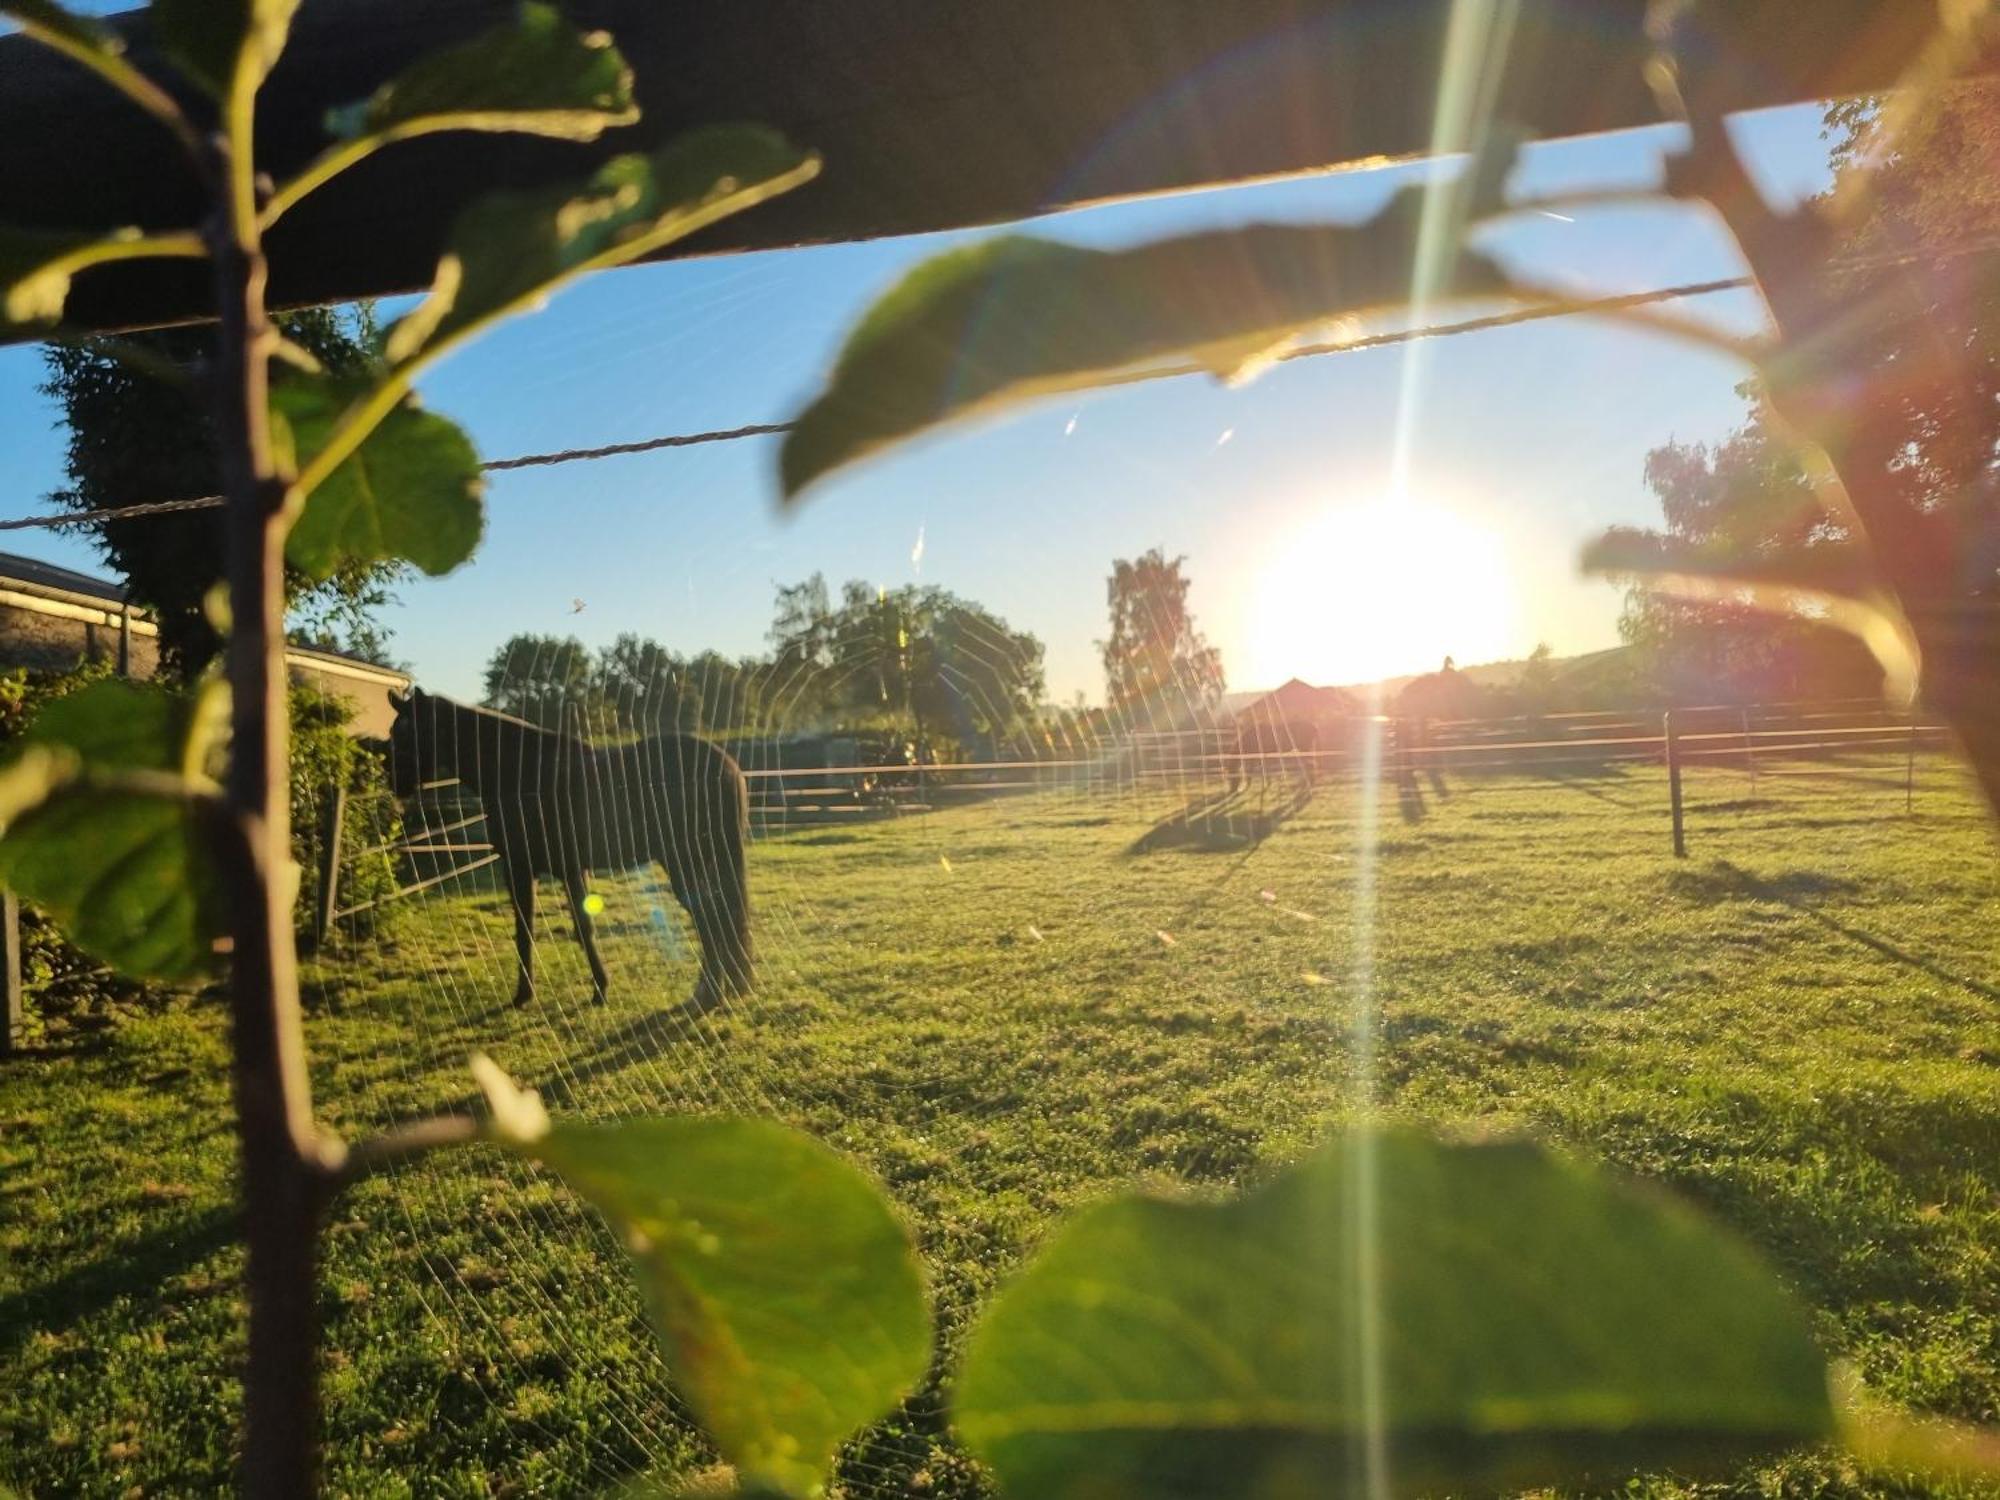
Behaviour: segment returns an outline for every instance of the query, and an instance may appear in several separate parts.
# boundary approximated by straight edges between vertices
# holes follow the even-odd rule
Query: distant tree
[[[1415,677],[1398,692],[1393,709],[1398,717],[1443,720],[1483,717],[1492,714],[1496,707],[1494,692],[1457,669],[1453,657],[1446,656],[1439,671]]]
[[[516,716],[544,728],[571,733],[598,734],[620,727],[612,707],[601,691],[596,665],[587,647],[575,638],[523,633],[515,635],[497,649],[489,661],[484,680],[484,700],[487,706]]]
[[[621,728],[632,733],[655,734],[693,727],[694,705],[688,696],[687,663],[656,641],[626,632],[600,651],[593,670],[595,695],[602,700]]]
[[[1112,632],[1099,646],[1106,674],[1108,706],[1115,716],[1130,724],[1164,726],[1180,720],[1191,709],[1213,707],[1226,687],[1219,650],[1209,646],[1195,626],[1186,602],[1191,582],[1183,572],[1184,556],[1169,560],[1158,547],[1133,560],[1116,559],[1106,585]]]
[[[1031,720],[1043,691],[1043,645],[1031,634],[1015,631],[999,615],[941,588],[910,586],[895,590],[875,589],[858,579],[843,586],[841,607],[831,620],[832,672],[837,698],[851,720],[909,726],[921,751],[936,753],[947,739],[961,747],[994,744]]]
[[[1620,622],[1621,636],[1637,655],[1639,672],[1667,700],[1780,698],[1868,693],[1879,689],[1880,675],[1863,647],[1846,634],[1804,618],[1775,615],[1745,602],[1685,601],[1637,589],[1629,594]],[[1826,518],[1793,453],[1772,437],[1762,408],[1753,408],[1749,421],[1717,445],[1669,443],[1649,453],[1644,477],[1661,504],[1665,526],[1645,539],[1686,555],[1717,560],[1795,561],[1819,549],[1843,550],[1847,540]]]
[[[74,510],[120,509],[137,503],[215,495],[220,481],[205,385],[215,346],[212,328],[192,326],[137,333],[114,344],[50,345],[45,354],[47,378],[42,391],[61,402],[67,426],[66,484],[49,498]],[[221,641],[203,609],[205,598],[222,577],[224,550],[219,509],[95,523],[90,532],[105,560],[125,579],[135,602],[154,613],[168,670],[190,677],[215,656]],[[290,578],[291,635],[297,642],[387,662],[387,636],[376,617],[405,566],[393,563],[350,567],[317,586]],[[283,316],[277,320],[285,337],[335,372],[358,369],[368,360],[373,331],[370,314],[315,309]]]
[[[890,727],[909,730],[922,748],[933,749],[941,738],[965,745],[977,739],[991,743],[1033,717],[1043,689],[1043,645],[1032,635],[1014,631],[1005,621],[982,606],[937,587],[878,588],[862,580],[848,580],[834,608],[822,574],[780,589],[769,634],[775,653],[767,673],[768,690],[791,724],[813,713],[847,728]]]
[[[1556,683],[1552,649],[1547,642],[1539,642],[1527,658],[1513,690],[1519,712],[1531,715],[1548,713],[1555,707]]]

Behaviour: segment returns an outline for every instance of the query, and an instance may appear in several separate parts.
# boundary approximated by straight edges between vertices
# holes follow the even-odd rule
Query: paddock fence
[[[1262,726],[1254,737],[1223,723],[1117,735],[1046,731],[1019,739],[989,759],[942,763],[832,758],[831,764],[798,765],[796,747],[771,737],[731,742],[748,784],[753,838],[778,836],[793,828],[924,814],[989,799],[1039,792],[1131,800],[1150,816],[1179,804],[1187,817],[1265,817],[1311,788],[1374,777],[1407,798],[1460,778],[1589,778],[1651,765],[1666,768],[1665,825],[1677,854],[1688,852],[1686,772],[1722,772],[1741,779],[1740,807],[1780,781],[1819,778],[1832,796],[1872,789],[1914,812],[1920,759],[1949,753],[1953,742],[1944,726],[1871,700],[1843,700],[1455,719],[1361,716]],[[312,840],[319,871],[311,930],[321,944],[363,930],[383,907],[420,894],[490,893],[499,889],[499,859],[475,791],[444,777],[375,818],[395,833],[358,851],[342,848],[342,824],[382,791],[327,790]],[[383,889],[353,892],[347,872],[358,858],[389,858],[394,873]]]

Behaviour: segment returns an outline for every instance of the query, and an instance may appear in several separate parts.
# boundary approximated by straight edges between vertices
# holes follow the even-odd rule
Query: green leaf
[[[148,236],[134,227],[102,234],[0,227],[0,324],[27,325],[51,323],[61,316],[74,275],[92,266],[112,261],[164,254],[177,255],[200,252],[193,236]]]
[[[1824,1437],[1832,1428],[1826,1373],[1799,1306],[1749,1252],[1687,1211],[1527,1145],[1447,1147],[1407,1134],[1356,1134],[1236,1201],[1217,1204],[1133,1197],[1102,1204],[1067,1222],[975,1328],[956,1390],[957,1427],[971,1449],[993,1465],[1007,1493],[1036,1498],[1321,1496],[1331,1480],[1383,1466],[1395,1494],[1509,1490],[1587,1482],[1596,1489],[1641,1466],[1696,1472]],[[1355,1231],[1373,1221],[1365,1248]]]
[[[819,159],[790,145],[778,133],[758,126],[718,126],[697,130],[670,143],[652,156],[624,155],[611,159],[583,186],[490,195],[462,213],[450,236],[432,295],[390,330],[386,350],[397,366],[447,346],[494,319],[535,302],[568,281],[588,271],[635,260],[730,214],[742,211],[813,177]]]
[[[1263,225],[1191,235],[1117,252],[1084,248],[1013,235],[946,253],[914,269],[869,310],[842,350],[826,387],[799,415],[781,450],[781,480],[787,499],[837,469],[927,430],[1056,393],[1098,386],[1179,355],[1227,378],[1242,378],[1292,340],[1327,322],[1401,306],[1409,296],[1422,216],[1417,201],[1405,193],[1373,220],[1357,226],[1306,227]],[[1464,252],[1441,278],[1438,296],[1465,297],[1503,292],[1505,277],[1485,258]],[[1488,173],[1473,188],[1485,192]]]
[[[227,695],[217,692],[190,694],[123,680],[106,679],[46,702],[22,735],[27,743],[66,750],[93,771],[146,770],[201,776],[208,773],[208,761],[223,734]]]
[[[154,31],[167,55],[192,80],[219,99],[231,95],[239,84],[254,90],[281,56],[299,0],[153,0],[150,10]]]
[[[197,977],[208,969],[225,922],[221,894],[200,824],[200,803],[214,788],[202,771],[216,755],[223,698],[216,691],[189,696],[120,681],[103,681],[47,703],[29,727],[23,753],[3,774],[20,791],[0,842],[0,881],[49,913],[75,945],[131,976],[176,981]],[[42,796],[30,796],[38,780]]]
[[[344,140],[374,135],[399,138],[440,130],[518,131],[578,141],[595,140],[605,129],[631,123],[639,117],[631,95],[631,70],[604,32],[581,33],[552,5],[530,2],[522,5],[517,21],[422,59],[365,101],[328,113],[328,130]]]
[[[475,449],[461,427],[406,398],[391,409],[357,451],[312,490],[287,539],[287,560],[311,579],[324,579],[343,565],[401,557],[431,575],[445,574],[467,559],[477,547],[483,528],[483,479]],[[324,447],[340,419],[369,392],[367,383],[290,373],[274,384],[272,399],[281,447],[288,443],[300,468]]]
[[[557,1127],[536,1139],[513,1138],[513,1147],[552,1168],[604,1214],[635,1260],[675,1380],[721,1452],[748,1479],[800,1496],[819,1492],[841,1441],[891,1410],[922,1378],[929,1356],[929,1320],[915,1251],[887,1201],[865,1176],[810,1138],[769,1121],[684,1117]]]
[[[76,946],[131,977],[183,982],[204,975],[212,966],[215,942],[225,929],[224,907],[193,802],[117,787],[77,783],[62,788],[12,823],[0,845],[0,881],[47,912]]]

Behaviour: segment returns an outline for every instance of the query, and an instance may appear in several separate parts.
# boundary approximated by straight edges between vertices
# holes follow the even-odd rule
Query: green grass
[[[321,1115],[350,1135],[467,1097],[466,1054],[484,1048],[561,1110],[595,1117],[685,1109],[765,1111],[806,1126],[875,1170],[907,1212],[927,1256],[949,1348],[974,1307],[1064,1207],[1137,1177],[1226,1185],[1290,1157],[1352,1112],[1359,827],[1354,788],[1330,787],[1259,843],[1219,835],[1130,853],[1169,800],[1054,793],[766,838],[751,855],[763,973],[757,996],[690,1038],[660,1018],[693,984],[676,910],[634,877],[602,883],[613,1000],[594,1008],[553,890],[544,888],[543,997],[512,1009],[509,922],[495,894],[427,892],[390,942],[355,947],[310,971],[309,1029]],[[1757,1243],[1817,1310],[1823,1339],[1890,1399],[1966,1419],[2000,1421],[2000,900],[1994,837],[1954,769],[1924,766],[1913,818],[1895,787],[1837,776],[1762,784],[1712,770],[1692,775],[1691,859],[1672,860],[1658,770],[1554,780],[1456,781],[1413,822],[1385,803],[1373,938],[1382,1105],[1451,1131],[1527,1130],[1569,1143],[1692,1196]],[[206,1495],[227,1484],[242,1337],[221,1018],[211,1001],[129,1020],[84,1048],[0,1068],[0,1475],[30,1495]],[[322,1282],[330,1491],[352,1496],[593,1495],[633,1472],[693,1473],[713,1461],[674,1400],[614,1248],[560,1188],[482,1151],[429,1158],[350,1193],[331,1216]],[[933,1391],[855,1447],[843,1475],[854,1494],[970,1494],[979,1478],[948,1443]],[[1730,1492],[1805,1496],[1891,1492],[1811,1453],[1741,1476]]]

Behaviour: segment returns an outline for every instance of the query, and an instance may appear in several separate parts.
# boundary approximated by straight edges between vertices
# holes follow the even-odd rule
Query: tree
[[[1195,626],[1186,602],[1191,581],[1183,574],[1184,556],[1169,560],[1155,547],[1135,561],[1115,560],[1107,591],[1111,622],[1111,638],[1099,644],[1106,674],[1108,705],[1115,715],[1140,725],[1164,726],[1179,719],[1191,708],[1211,708],[1224,691],[1225,681],[1219,650],[1208,645]]]
[[[616,727],[616,717],[601,690],[597,666],[588,649],[578,638],[524,633],[513,636],[495,651],[484,674],[484,701],[486,705],[547,729],[586,734],[599,733]]]
[[[772,631],[781,679],[788,663],[822,661],[823,700],[852,727],[870,722],[909,726],[921,751],[935,752],[945,740],[963,747],[980,740],[991,746],[1032,716],[1043,691],[1043,645],[1033,634],[1016,631],[991,610],[934,585],[885,590],[854,579],[844,585],[839,611],[790,608],[826,598],[819,576],[779,593],[779,614]]]
[[[686,699],[686,663],[658,642],[626,632],[599,653],[593,672],[593,692],[625,731],[642,734],[657,734],[693,726],[683,718]]]
[[[1881,674],[1863,647],[1849,635],[1809,619],[1772,613],[1747,600],[1687,600],[1636,587],[1629,591],[1618,627],[1651,694],[1672,702],[1862,695],[1880,690]],[[1767,566],[1798,566],[1820,549],[1844,549],[1845,535],[1829,525],[1793,451],[1773,435],[1764,409],[1755,406],[1745,425],[1714,446],[1671,442],[1648,453],[1645,480],[1660,502],[1665,523],[1661,530],[1615,532],[1619,546],[1654,546],[1676,556],[1706,559],[1720,566],[1749,559]]]
[[[1873,100],[1848,101],[1827,110],[1837,180],[1819,208],[1855,207],[1840,257],[1819,280],[1841,314],[1790,368],[1775,372],[1789,404],[1824,407],[1840,474],[1868,496],[1873,519],[1864,537],[1851,522],[1830,519],[1773,413],[1770,375],[1740,388],[1752,406],[1744,424],[1714,447],[1669,443],[1648,454],[1646,479],[1663,504],[1664,529],[1614,533],[1602,544],[1618,555],[1766,578],[1792,578],[1836,595],[1858,591],[1863,542],[1874,573],[1891,585],[1926,654],[1925,691],[1942,703],[1990,696],[2000,621],[2000,281],[1972,250],[2000,234],[2000,85],[1978,80],[1955,85],[1891,144],[1881,137],[1888,118]],[[1620,629],[1670,696],[1874,692],[1881,676],[1847,640],[1802,614],[1772,615],[1749,590],[1697,601],[1634,591]]]
[[[214,495],[221,485],[206,383],[217,349],[213,327],[167,329],[132,335],[118,347],[98,342],[48,345],[44,391],[62,402],[68,427],[67,484],[50,498],[76,510],[120,509],[137,503]],[[91,532],[102,555],[126,579],[135,602],[153,611],[169,670],[191,678],[216,655],[222,642],[204,607],[223,572],[223,519],[220,509],[94,523]],[[310,582],[294,568],[286,579],[292,640],[386,663],[388,638],[374,616],[407,566],[385,560],[346,564],[321,583]],[[368,368],[375,329],[365,307],[351,316],[318,308],[277,318],[283,336],[335,375],[354,375]]]

